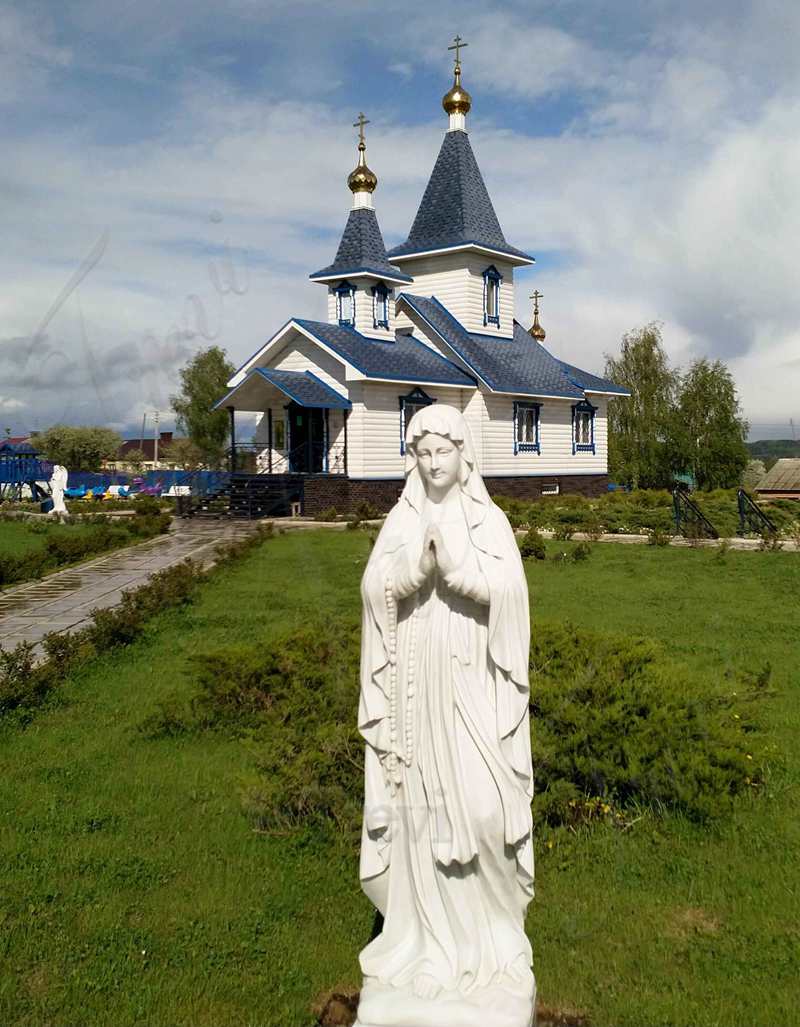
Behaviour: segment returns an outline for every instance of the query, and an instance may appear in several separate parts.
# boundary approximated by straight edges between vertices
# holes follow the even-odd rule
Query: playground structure
[[[53,467],[52,463],[39,459],[36,449],[29,442],[13,443],[4,440],[0,445],[0,501],[9,500],[21,500],[26,497],[36,501],[45,500],[49,495],[49,481]]]

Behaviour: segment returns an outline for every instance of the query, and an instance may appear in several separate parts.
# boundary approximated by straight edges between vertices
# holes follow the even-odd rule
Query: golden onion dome
[[[546,337],[546,333],[539,321],[539,310],[538,301],[543,295],[536,290],[530,298],[534,299],[534,316],[533,323],[529,331],[530,335],[539,342],[543,342]]]
[[[471,96],[461,85],[461,69],[460,64],[456,64],[454,75],[454,82],[452,87],[444,96],[442,100],[442,105],[444,109],[448,114],[467,114],[471,108]]]
[[[348,177],[347,183],[349,188],[353,193],[362,192],[372,193],[376,188],[378,180],[376,175],[367,165],[365,159],[365,152],[366,148],[365,144],[362,140],[358,145],[359,153],[359,159],[357,167],[352,171]]]

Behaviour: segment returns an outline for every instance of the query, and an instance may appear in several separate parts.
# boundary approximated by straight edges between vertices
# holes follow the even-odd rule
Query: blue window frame
[[[514,434],[514,454],[525,452],[541,453],[540,441],[540,412],[541,404],[533,402],[521,401],[513,403]]]
[[[573,455],[580,452],[586,452],[595,453],[595,415],[597,408],[585,400],[572,406],[572,447]]]
[[[335,288],[337,317],[340,326],[355,326],[355,287],[347,281],[343,281]]]
[[[484,285],[484,325],[491,324],[500,327],[500,289],[502,281],[502,277],[494,265],[490,265],[483,273]]]
[[[373,327],[377,328],[381,327],[389,329],[389,291],[382,282],[372,288],[373,302]]]
[[[399,397],[400,419],[400,454],[405,455],[405,438],[407,425],[417,411],[436,402],[437,401],[426,394],[421,388],[416,387],[408,395]]]

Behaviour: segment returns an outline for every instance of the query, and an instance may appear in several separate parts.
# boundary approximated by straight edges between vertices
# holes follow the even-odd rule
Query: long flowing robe
[[[363,890],[384,915],[384,930],[360,954],[365,981],[393,988],[409,987],[418,976],[432,977],[441,988],[464,995],[499,984],[532,988],[531,948],[524,931],[524,914],[534,889],[530,807],[532,780],[528,706],[529,611],[527,587],[518,548],[505,515],[491,501],[473,463],[466,466],[458,501],[440,530],[458,569],[446,578],[440,573],[420,585],[418,568],[426,525],[425,493],[416,467],[411,469],[403,495],[387,519],[376,542],[362,581],[363,618],[359,728],[366,741],[364,818],[360,870]],[[396,707],[392,717],[391,696],[394,687]]]

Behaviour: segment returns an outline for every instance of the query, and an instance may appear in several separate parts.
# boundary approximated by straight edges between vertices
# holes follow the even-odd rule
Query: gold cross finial
[[[454,44],[448,47],[449,51],[455,50],[455,66],[457,70],[460,70],[460,50],[470,44],[462,42],[462,38],[459,34],[454,37]]]
[[[359,128],[359,148],[365,146],[364,126],[370,122],[365,116],[363,112],[359,112],[358,119],[352,126]]]
[[[535,308],[534,313],[538,313],[538,303],[539,299],[543,298],[543,294],[540,293],[537,288],[532,295],[528,298],[534,299]]]

